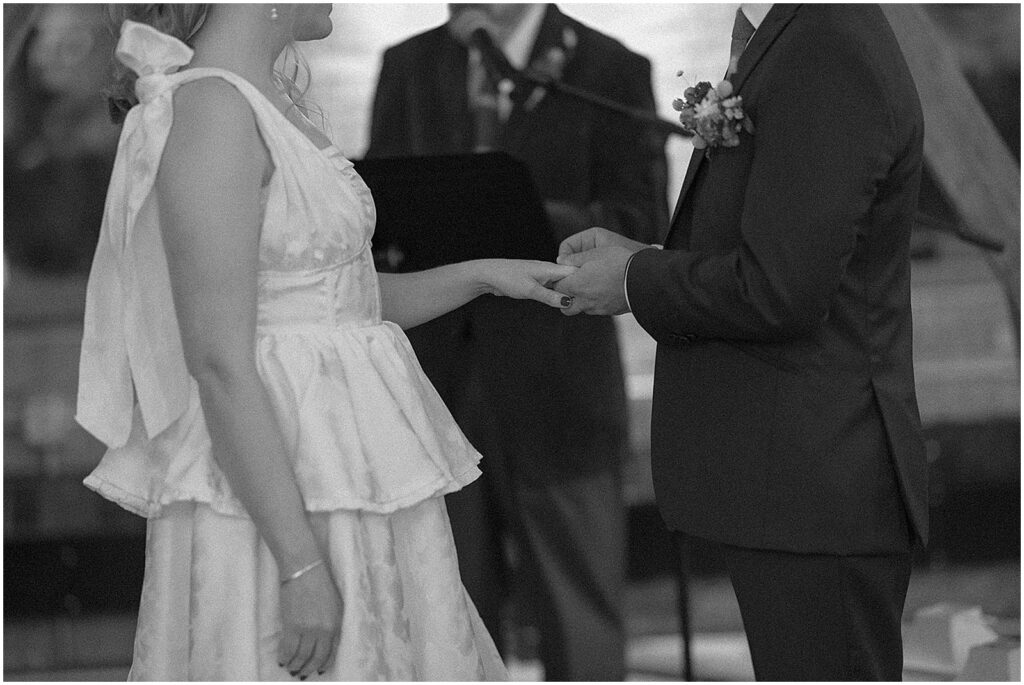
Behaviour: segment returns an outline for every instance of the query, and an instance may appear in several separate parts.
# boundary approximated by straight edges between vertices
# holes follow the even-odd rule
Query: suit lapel
[[[704,150],[700,149],[694,149],[689,162],[680,193],[677,200],[670,223],[670,227],[674,227],[675,222],[687,193],[704,158]]]
[[[740,91],[747,78],[773,43],[792,19],[800,6],[795,4],[774,4],[754,34],[739,60],[736,73],[730,79],[736,92]]]
[[[469,109],[467,86],[468,58],[468,50],[451,36],[447,28],[443,26],[439,39],[441,43],[437,65],[430,70],[434,82],[431,86],[424,82],[424,93],[437,93],[439,97],[436,103],[437,111],[437,127],[432,134],[443,138],[440,146],[429,146],[433,149],[442,149],[463,152],[471,151],[473,147],[472,132],[472,116]]]
[[[513,154],[519,151],[526,141],[530,139],[530,132],[538,123],[538,117],[533,116],[533,112],[524,110],[523,105],[520,101],[514,105],[504,129],[503,142],[502,148]],[[552,47],[560,46],[562,31],[565,24],[565,18],[555,5],[548,5],[527,63],[527,69],[542,55]]]
[[[794,16],[799,6],[794,4],[774,4],[754,34],[739,60],[736,72],[730,79],[734,86],[734,90],[738,93],[752,71]],[[675,230],[676,220],[687,194],[691,187],[699,169],[705,158],[704,150],[694,150],[689,163],[670,224],[670,230],[665,242],[668,243],[668,239]]]

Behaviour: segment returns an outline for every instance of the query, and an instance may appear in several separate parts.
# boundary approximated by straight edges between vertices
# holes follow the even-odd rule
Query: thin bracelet
[[[323,559],[317,559],[317,560],[301,568],[284,578],[280,581],[282,585],[290,581],[296,580],[303,575],[324,563]]]

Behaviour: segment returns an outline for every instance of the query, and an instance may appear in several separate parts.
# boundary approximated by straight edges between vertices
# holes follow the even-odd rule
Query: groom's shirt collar
[[[769,11],[770,11],[773,5],[772,3],[741,3],[740,7],[744,14],[756,30],[760,25]]]
[[[525,69],[532,50],[540,31],[541,25],[548,7],[542,3],[531,4],[529,9],[524,12],[517,25],[503,42],[502,47],[511,64],[518,69]]]

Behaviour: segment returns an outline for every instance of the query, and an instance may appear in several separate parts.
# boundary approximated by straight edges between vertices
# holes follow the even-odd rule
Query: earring
[[[273,5],[270,9],[269,17],[271,21],[276,21],[279,19],[279,15],[277,7]]]

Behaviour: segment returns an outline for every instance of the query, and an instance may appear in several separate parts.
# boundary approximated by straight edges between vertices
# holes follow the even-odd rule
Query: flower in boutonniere
[[[686,88],[683,98],[677,98],[673,103],[673,108],[680,113],[679,117],[681,125],[694,135],[693,142],[695,149],[706,149],[706,154],[710,155],[710,150],[716,147],[733,147],[738,145],[740,141],[739,135],[742,130],[751,135],[754,130],[753,123],[743,112],[741,95],[733,95],[733,86],[728,80],[724,80],[713,88],[710,82],[700,82],[695,86]],[[677,74],[682,77],[682,71]]]

